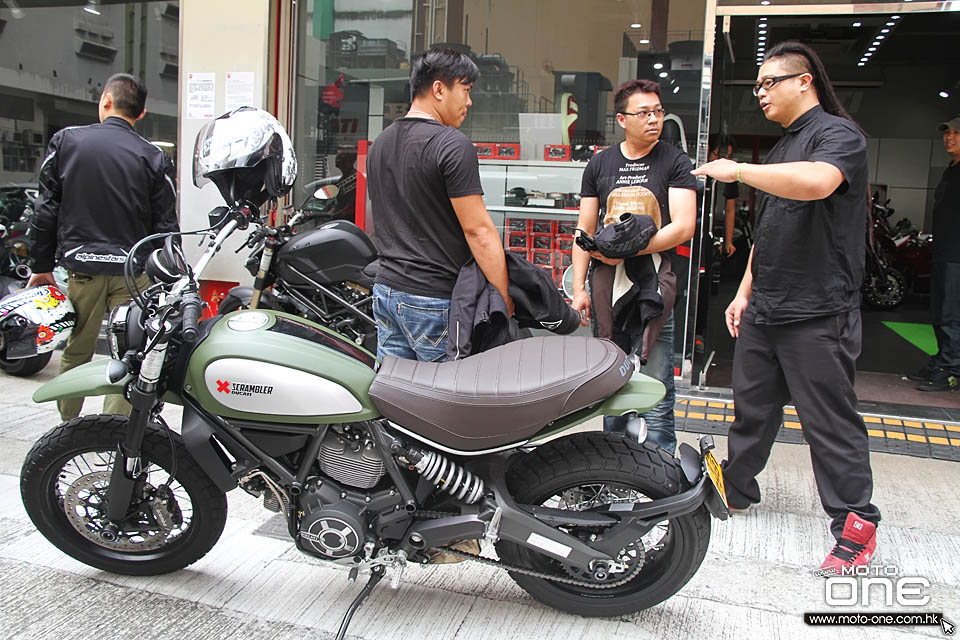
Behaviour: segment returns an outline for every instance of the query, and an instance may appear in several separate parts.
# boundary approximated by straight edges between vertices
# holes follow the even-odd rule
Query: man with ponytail
[[[875,550],[880,511],[871,502],[873,487],[866,428],[858,413],[854,382],[855,362],[861,348],[860,287],[864,276],[864,243],[868,213],[867,155],[865,134],[840,105],[819,57],[812,49],[798,42],[782,42],[769,50],[758,72],[754,93],[767,119],[782,125],[784,133],[762,164],[739,163],[726,159],[713,160],[693,172],[725,182],[741,182],[758,190],[758,218],[754,245],[739,290],[725,313],[728,330],[736,339],[733,378],[736,418],[730,429],[725,474],[727,496],[732,510],[746,509],[761,500],[756,477],[766,464],[781,421],[783,406],[792,398],[810,447],[813,469],[823,508],[832,519],[830,530],[837,542],[819,569],[824,575],[868,563]]]

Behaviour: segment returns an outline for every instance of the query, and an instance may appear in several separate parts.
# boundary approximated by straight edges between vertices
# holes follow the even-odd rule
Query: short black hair
[[[426,93],[437,79],[441,81],[450,88],[458,81],[464,84],[473,84],[479,77],[479,71],[477,66],[467,54],[446,47],[437,47],[429,50],[415,59],[412,66],[410,78],[411,100]]]
[[[614,104],[615,113],[624,113],[629,99],[634,93],[652,93],[657,95],[658,99],[662,97],[660,93],[661,88],[658,82],[647,79],[635,79],[624,82],[618,89],[615,95]]]
[[[733,137],[725,134],[715,133],[709,134],[708,143],[708,151],[711,151],[715,149],[727,148],[731,148],[735,149],[735,142]]]
[[[147,94],[147,90],[142,80],[135,76],[124,73],[118,73],[111,76],[106,82],[103,93],[111,93],[115,109],[127,117],[136,118],[144,111]]]

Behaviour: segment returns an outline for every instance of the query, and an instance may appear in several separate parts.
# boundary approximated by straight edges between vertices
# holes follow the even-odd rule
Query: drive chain
[[[638,557],[636,566],[623,577],[613,582],[600,583],[582,580],[535,570],[529,568],[511,564],[462,551],[449,546],[436,547],[444,552],[458,557],[501,569],[555,582],[594,589],[612,589],[627,583],[636,577],[642,569],[644,564],[644,555]],[[458,516],[459,513],[431,511],[416,511],[413,515],[420,518],[435,519]]]

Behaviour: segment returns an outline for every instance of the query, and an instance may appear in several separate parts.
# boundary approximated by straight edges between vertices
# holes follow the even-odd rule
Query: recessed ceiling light
[[[868,52],[864,54],[864,57],[868,57],[872,56],[872,52]]]
[[[764,42],[766,40],[766,36],[759,36],[758,39],[760,42]]]
[[[885,29],[881,29],[881,33],[885,34],[889,32],[890,30],[887,28],[883,28]]]
[[[869,46],[868,51],[872,52],[877,50],[876,47],[870,47]]]
[[[865,62],[862,61],[858,63],[858,66],[861,67],[865,66]]]
[[[895,23],[893,21],[889,21],[885,23],[887,27],[894,26]]]
[[[758,68],[760,65],[761,67],[763,63],[759,61],[757,63]]]
[[[950,97],[950,94],[946,91],[940,91],[939,94],[940,97],[945,99]]]
[[[640,23],[632,23],[630,26],[631,28],[638,29],[642,27],[642,24]]]
[[[650,42],[650,40],[645,38],[644,39],[640,39],[639,42],[641,44],[649,44]]]
[[[658,74],[660,78],[664,78],[668,77],[668,72],[664,71],[663,71]]]
[[[770,4],[770,0],[762,0],[760,4],[765,6]]]
[[[678,93],[680,88],[678,87],[674,87],[673,91],[673,95],[674,94]]]
[[[900,18],[902,16],[897,15],[893,15],[892,17],[891,15],[891,19],[895,20]]]
[[[885,38],[886,36],[881,34],[876,36],[876,40],[881,40]]]
[[[862,22],[857,21],[852,24],[853,27],[860,27],[862,26]]]
[[[766,22],[762,22],[759,24],[759,28],[765,28],[767,27],[767,23]]]
[[[656,63],[654,63],[653,68],[657,70],[662,69],[664,65],[662,63],[658,62]]]

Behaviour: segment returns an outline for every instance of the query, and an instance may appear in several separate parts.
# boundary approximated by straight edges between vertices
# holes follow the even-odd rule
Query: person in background
[[[808,443],[821,504],[832,520],[830,530],[837,542],[818,570],[827,574],[868,563],[874,552],[880,512],[871,502],[873,485],[866,428],[857,408],[854,378],[856,360],[861,348],[860,288],[864,277],[864,242],[868,212],[868,161],[865,135],[839,103],[820,58],[812,49],[799,42],[783,42],[769,49],[759,70],[754,92],[767,119],[780,124],[785,131],[763,164],[746,164],[718,158],[693,172],[725,182],[740,182],[758,190],[758,220],[753,249],[738,291],[725,313],[728,330],[736,339],[733,373],[735,420],[730,429],[724,475],[728,502],[732,509],[745,509],[761,500],[756,477],[766,464],[782,419],[782,408],[792,397]]]
[[[659,83],[641,78],[626,82],[617,91],[614,104],[618,123],[625,131],[626,141],[602,151],[590,160],[583,173],[578,231],[593,236],[600,224],[611,224],[621,212],[649,212],[658,223],[659,229],[639,255],[658,254],[661,261],[658,271],[660,290],[668,283],[676,290],[676,279],[671,269],[671,260],[677,246],[690,240],[695,232],[697,182],[690,173],[692,163],[680,148],[660,141],[665,112],[661,102]],[[661,381],[667,393],[656,407],[641,416],[646,422],[649,441],[672,453],[676,447],[674,407],[674,323],[671,303],[663,311],[665,318],[645,363],[639,370]],[[611,272],[624,261],[605,257],[598,251],[588,252],[575,245],[573,249],[574,295],[572,306],[588,319],[593,314],[595,336],[613,338],[611,297],[598,292],[606,287],[593,286],[593,301],[586,291],[588,269],[592,271],[594,286],[606,271],[611,283],[614,277]],[[624,431],[627,421],[625,417],[607,416],[605,420],[605,431]]]
[[[911,379],[918,383],[916,388],[925,391],[953,391],[960,388],[960,113],[950,120],[939,124],[938,129],[942,132],[945,149],[952,159],[944,172],[934,194],[933,218],[933,260],[931,278],[931,318],[937,342],[938,350],[921,370]]]
[[[473,256],[486,278],[504,298],[510,316],[514,310],[508,292],[507,269],[501,239],[483,202],[477,154],[473,144],[459,129],[471,105],[470,92],[480,73],[469,56],[447,48],[432,48],[413,62],[410,79],[412,104],[405,117],[396,120],[381,133],[371,147],[367,165],[375,240],[379,253],[379,266],[373,291],[373,311],[378,330],[377,355],[436,362],[446,358],[450,297],[461,267]]]
[[[61,356],[60,374],[92,359],[103,318],[113,307],[130,299],[122,274],[124,262],[133,244],[153,233],[179,230],[176,208],[176,177],[170,156],[134,132],[134,124],[145,115],[146,88],[139,78],[121,72],[108,78],[99,101],[99,124],[66,128],[53,135],[39,175],[39,194],[32,222],[33,245],[31,255],[33,273],[27,286],[55,285],[52,270],[58,261],[68,272],[67,294],[77,313],[76,325]],[[57,401],[62,420],[78,417],[83,405],[83,397]],[[111,395],[104,398],[104,413],[129,414],[131,407],[120,395]],[[143,275],[138,281],[143,289],[149,284]]]

